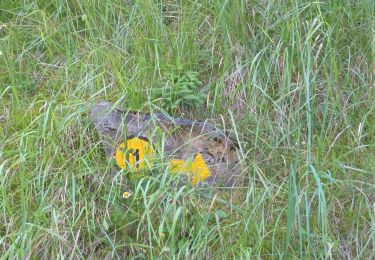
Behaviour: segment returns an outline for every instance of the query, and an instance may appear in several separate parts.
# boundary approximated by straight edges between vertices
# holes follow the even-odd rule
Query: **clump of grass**
[[[374,259],[375,238],[374,193],[375,93],[373,77],[374,51],[374,6],[371,0],[316,1],[310,2],[297,0],[279,1],[114,1],[41,0],[21,1],[1,0],[0,6],[0,254],[5,258],[99,258],[103,257],[184,258],[326,258]],[[171,189],[162,170],[158,176],[146,176],[136,181],[132,188],[133,196],[124,200],[124,175],[121,171],[114,174],[112,165],[106,161],[88,118],[89,108],[99,100],[107,100],[133,107],[142,107],[145,101],[152,100],[172,114],[195,109],[198,116],[219,118],[228,127],[235,127],[241,142],[245,181],[229,192],[197,196],[196,190],[187,188]],[[234,116],[225,109],[240,104],[240,116]],[[165,76],[181,66],[184,70],[168,78],[164,88]],[[208,100],[209,111],[200,109],[203,100]]]

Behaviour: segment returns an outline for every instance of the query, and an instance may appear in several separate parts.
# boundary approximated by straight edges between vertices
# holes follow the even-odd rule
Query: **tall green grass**
[[[105,0],[101,1],[87,0],[20,1],[2,0],[0,7],[0,253],[5,258],[47,257],[88,258],[116,257],[158,258],[280,258],[367,259],[374,258],[375,236],[375,122],[374,59],[375,55],[374,30],[374,2],[369,0],[285,1],[253,1]],[[171,72],[199,72],[202,83],[200,91],[208,94],[205,103],[193,110],[175,110],[174,116],[188,116],[199,119],[214,118],[224,122],[226,128],[235,129],[241,148],[244,181],[231,191],[200,194],[190,187],[171,189],[165,174],[134,181],[130,187],[133,194],[128,200],[121,197],[127,188],[123,172],[113,173],[111,164],[106,161],[98,139],[88,117],[89,108],[100,100],[109,100],[121,106],[134,109],[153,109],[146,106],[151,89],[166,87]]]

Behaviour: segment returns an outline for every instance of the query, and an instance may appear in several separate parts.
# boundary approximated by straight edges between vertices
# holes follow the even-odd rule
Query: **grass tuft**
[[[322,258],[373,259],[375,250],[375,112],[374,63],[374,1],[333,0],[308,2],[299,0],[275,1],[208,1],[161,0],[157,1],[91,0],[37,0],[22,1],[0,0],[0,254],[5,258],[53,258],[57,257],[82,258],[126,257],[143,258]],[[244,181],[231,191],[198,193],[190,187],[171,187],[163,164],[159,164],[153,175],[141,178],[126,186],[123,172],[115,172],[104,156],[98,139],[88,119],[89,108],[100,100],[107,100],[131,109],[154,109],[149,102],[176,116],[219,119],[228,128],[233,128],[240,142]],[[132,194],[128,199],[121,195],[130,187]]]

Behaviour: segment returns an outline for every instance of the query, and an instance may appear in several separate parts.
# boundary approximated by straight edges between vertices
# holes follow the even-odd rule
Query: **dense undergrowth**
[[[97,258],[130,256],[140,258],[247,258],[374,258],[375,236],[375,175],[374,4],[371,0],[283,1],[256,1],[102,0],[54,0],[22,1],[0,0],[0,253],[4,258],[49,257]],[[210,118],[223,120],[226,127],[236,129],[243,159],[245,181],[230,191],[200,195],[192,188],[172,189],[166,184],[161,166],[160,176],[136,180],[132,187],[133,196],[122,198],[124,178],[121,172],[114,174],[104,156],[98,139],[88,117],[89,107],[101,100],[108,100],[127,108],[146,110],[165,109],[173,115],[199,119]],[[183,75],[195,75],[196,79],[182,80]],[[178,89],[186,89],[190,96],[179,94]]]

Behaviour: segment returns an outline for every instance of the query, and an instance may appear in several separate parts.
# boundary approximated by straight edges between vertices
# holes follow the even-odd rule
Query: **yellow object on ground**
[[[134,171],[137,172],[142,169],[146,166],[146,160],[151,167],[155,157],[155,153],[151,145],[145,140],[139,138],[133,137],[135,138],[128,139],[126,143],[122,143],[117,147],[115,155],[116,162],[119,167],[123,169],[127,169],[128,167]]]
[[[169,164],[170,172],[171,173],[176,173],[181,172],[186,173],[190,176],[191,175],[192,184],[195,186],[200,182],[202,182],[211,175],[211,173],[202,156],[199,152],[195,157],[194,161],[190,162],[178,159],[172,159]]]
[[[117,147],[115,155],[116,162],[119,167],[123,169],[127,169],[129,167],[132,171],[138,172],[143,169],[146,165],[146,160],[151,167],[155,157],[155,152],[150,144],[146,140],[139,138],[132,138],[128,139],[126,143],[122,143]],[[206,164],[201,154],[199,152],[192,162],[179,159],[172,159],[169,163],[170,173],[184,173],[191,177],[192,184],[195,186],[209,177],[211,174],[210,170]]]
[[[132,194],[132,193],[128,191],[125,191],[123,194],[123,198],[127,199],[128,198],[133,195]]]

